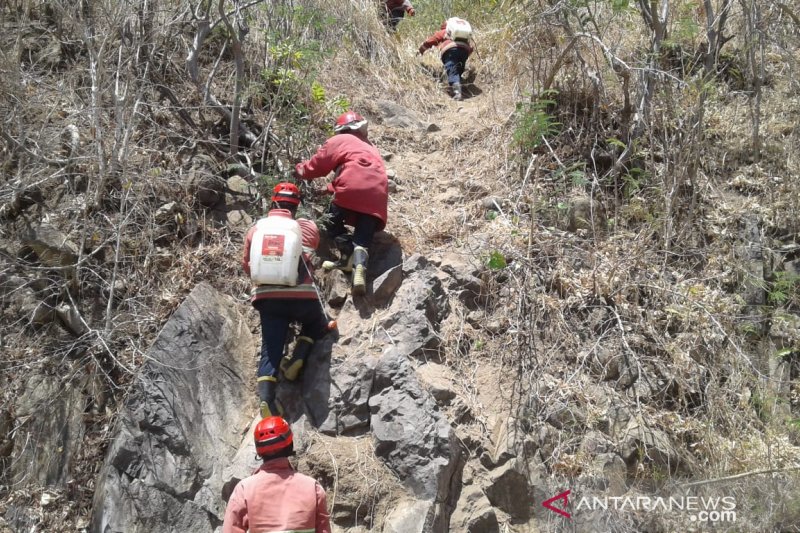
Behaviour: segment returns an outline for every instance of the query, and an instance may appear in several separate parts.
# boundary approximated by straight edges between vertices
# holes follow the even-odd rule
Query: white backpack
[[[471,25],[466,20],[456,17],[452,17],[446,21],[446,34],[447,38],[452,40],[467,41],[471,38],[472,32]]]
[[[302,246],[302,233],[298,222],[292,218],[279,216],[269,216],[257,222],[250,248],[250,268],[251,280],[258,285],[270,285],[297,286]]]

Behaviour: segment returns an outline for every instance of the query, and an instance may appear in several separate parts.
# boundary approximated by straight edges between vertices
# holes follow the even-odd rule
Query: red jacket
[[[239,482],[235,488],[227,504],[223,526],[223,533],[284,533],[299,532],[330,533],[331,531],[326,501],[326,493],[319,483],[309,476],[294,471],[286,458],[278,458],[267,461],[251,476]]]
[[[413,5],[411,4],[410,0],[386,0],[386,7],[387,11],[391,11],[398,8],[404,8],[405,11],[408,12],[413,9]]]
[[[458,46],[467,50],[468,55],[473,52],[473,48],[469,43],[462,41],[455,41],[447,38],[446,33],[446,29],[443,28],[438,31],[426,39],[419,49],[420,54],[436,45],[442,53],[451,48]]]
[[[330,138],[322,145],[311,159],[296,165],[296,174],[303,179],[309,180],[326,176],[335,170],[335,177],[327,189],[334,194],[333,203],[342,208],[376,217],[381,221],[376,231],[382,230],[387,223],[388,200],[388,180],[384,164],[378,149],[370,143],[353,134],[341,133]]]
[[[308,269],[303,279],[294,287],[273,285],[256,285],[251,301],[263,299],[285,298],[296,299],[313,299],[317,298],[311,271],[311,255],[318,245],[320,240],[318,228],[313,221],[302,219],[296,219],[302,231],[302,242],[304,250],[302,256]],[[245,238],[242,266],[246,274],[250,276],[250,250],[253,236],[256,230],[255,224],[248,231]],[[266,216],[278,216],[291,217],[291,212],[284,209],[271,209]]]

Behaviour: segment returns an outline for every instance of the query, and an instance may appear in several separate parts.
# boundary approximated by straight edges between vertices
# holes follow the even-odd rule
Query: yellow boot
[[[285,379],[290,381],[294,381],[298,378],[300,373],[304,366],[305,361],[308,357],[313,347],[314,340],[306,336],[298,336],[294,349],[291,355],[283,358],[280,364],[280,368],[283,372]]]
[[[259,396],[261,400],[260,407],[261,418],[273,416],[283,416],[283,410],[277,400],[277,378],[272,376],[263,376],[258,378],[257,383]]]
[[[367,268],[368,254],[367,249],[356,245],[353,255],[353,286],[352,290],[353,294],[363,295],[366,291],[366,284]]]

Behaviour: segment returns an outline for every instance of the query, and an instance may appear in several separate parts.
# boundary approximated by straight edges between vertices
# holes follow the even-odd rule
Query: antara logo
[[[549,510],[561,515],[567,518],[571,518],[571,514],[566,511],[569,503],[568,497],[571,492],[571,489],[569,489],[549,499],[542,502],[542,506]],[[554,506],[553,503],[562,499],[564,504],[559,507]]]

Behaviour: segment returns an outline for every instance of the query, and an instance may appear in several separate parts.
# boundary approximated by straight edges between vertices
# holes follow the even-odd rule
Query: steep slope
[[[238,258],[242,232],[263,207],[261,174],[280,179],[287,164],[314,150],[341,101],[368,115],[373,138],[396,175],[384,248],[408,261],[403,284],[379,304],[344,299],[344,280],[328,276],[322,283],[340,321],[341,337],[312,374],[322,390],[304,390],[296,426],[308,445],[299,465],[326,481],[337,525],[345,530],[403,531],[449,521],[451,531],[689,530],[693,514],[643,509],[577,507],[581,497],[736,497],[737,521],[717,524],[722,530],[796,530],[799,335],[798,160],[796,42],[771,43],[766,55],[761,160],[751,154],[753,90],[742,72],[745,45],[731,51],[729,68],[711,81],[698,79],[694,65],[673,42],[665,53],[661,90],[632,164],[617,174],[609,171],[624,144],[623,68],[632,65],[637,76],[654,67],[643,60],[649,37],[629,11],[602,13],[602,38],[618,47],[585,46],[547,6],[507,2],[457,4],[487,12],[475,25],[480,53],[469,61],[476,73],[474,96],[456,104],[440,90],[436,55],[415,56],[416,46],[454,3],[418,2],[418,16],[388,37],[366,3],[303,2],[308,12],[278,1],[253,16],[265,29],[280,25],[283,46],[253,31],[245,124],[264,136],[240,158],[228,157],[227,123],[214,101],[186,77],[185,45],[199,35],[202,23],[186,5],[142,19],[121,7],[95,19],[114,46],[96,48],[83,13],[54,3],[15,11],[6,6],[3,66],[2,201],[3,406],[0,412],[1,513],[11,529],[88,527],[98,470],[121,416],[129,417],[124,400],[152,355],[150,344],[187,295],[207,281],[249,313]],[[234,63],[218,29],[198,56],[203,74],[227,68],[231,78],[206,79],[216,95],[232,96]],[[200,522],[215,525],[220,508],[216,477],[208,500],[169,504],[211,510]],[[766,12],[770,39],[793,34],[777,3]],[[541,505],[570,488],[570,519]],[[701,87],[708,87],[704,135],[693,129]],[[209,453],[181,497],[206,498],[196,485],[210,465]],[[245,427],[234,464],[246,473],[250,443]],[[119,467],[139,468],[119,442],[110,455]],[[132,97],[108,107],[102,97],[127,84]],[[317,71],[302,61],[321,47],[327,55]],[[430,479],[450,481],[432,505]],[[534,94],[550,73],[558,94]],[[420,449],[439,451],[432,467],[419,460]],[[448,313],[435,328],[425,327],[446,301]],[[316,77],[316,92],[292,82],[302,76]],[[297,387],[286,387],[285,399],[299,398]],[[392,350],[398,343],[409,349],[401,358]],[[414,429],[398,433],[398,419]],[[99,57],[108,68],[92,71]]]

